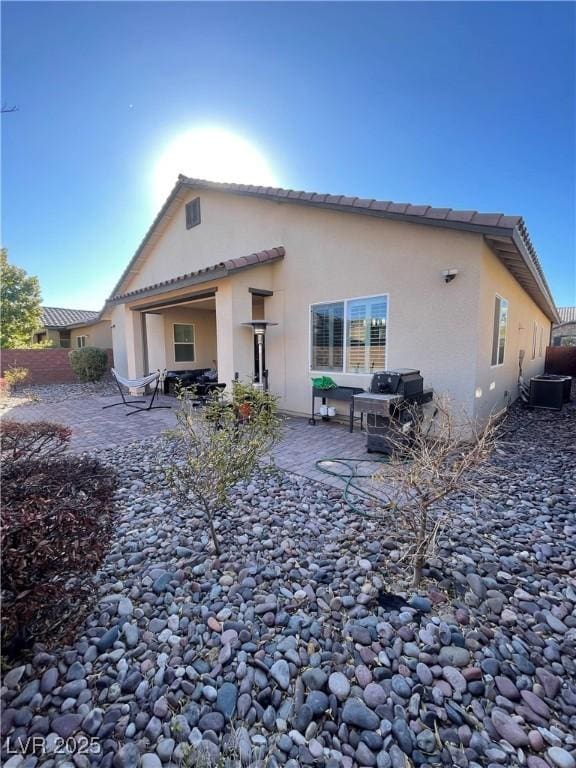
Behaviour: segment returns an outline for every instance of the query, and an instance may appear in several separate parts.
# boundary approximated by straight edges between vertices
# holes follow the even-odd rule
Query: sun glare
[[[278,182],[267,160],[257,148],[244,138],[224,129],[213,127],[204,127],[191,130],[176,137],[167,147],[160,157],[154,170],[153,189],[157,202],[162,203],[176,182],[177,176],[181,173],[191,177],[215,181],[232,182],[271,186],[278,186]]]

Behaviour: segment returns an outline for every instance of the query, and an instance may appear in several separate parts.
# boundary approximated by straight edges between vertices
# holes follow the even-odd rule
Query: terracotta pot
[[[244,419],[248,419],[251,414],[251,406],[249,402],[245,402],[238,405],[238,412],[240,416]]]

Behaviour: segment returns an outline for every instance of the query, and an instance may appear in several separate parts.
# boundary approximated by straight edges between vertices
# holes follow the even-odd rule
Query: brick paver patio
[[[17,405],[4,411],[3,418],[27,421],[48,420],[64,424],[72,429],[71,448],[78,452],[112,447],[159,436],[167,429],[175,426],[177,403],[174,398],[161,396],[157,404],[172,406],[170,410],[158,410],[126,416],[127,409],[123,406],[103,410],[103,406],[117,399],[118,395],[104,396],[89,396],[83,399],[71,399],[55,403],[46,402]],[[316,426],[309,425],[307,418],[286,417],[283,438],[273,451],[276,464],[282,469],[340,487],[342,482],[319,471],[315,465],[318,460],[329,457],[370,458],[365,449],[365,437],[356,425],[354,433],[350,434],[346,425],[318,420]]]

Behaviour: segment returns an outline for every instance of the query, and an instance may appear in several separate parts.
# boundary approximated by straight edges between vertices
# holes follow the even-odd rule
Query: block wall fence
[[[546,373],[565,375],[576,377],[576,347],[560,347],[550,346],[546,348],[545,369]]]
[[[72,383],[79,380],[70,367],[68,354],[70,350],[62,348],[49,348],[45,349],[0,349],[0,376],[4,377],[5,371],[12,367],[22,367],[29,370],[29,375],[26,384]],[[108,348],[108,368],[113,366],[113,355],[112,350]]]

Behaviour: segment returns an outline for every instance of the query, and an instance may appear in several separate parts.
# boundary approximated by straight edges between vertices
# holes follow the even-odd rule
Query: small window
[[[81,335],[76,338],[77,348],[82,348],[86,346],[87,337],[85,335]]]
[[[495,303],[494,320],[492,355],[492,366],[502,365],[504,361],[508,314],[508,301],[496,295]]]
[[[544,329],[541,325],[540,327],[539,344],[539,357],[543,357],[543,333]]]
[[[60,348],[71,348],[71,334],[70,330],[62,330],[59,332],[60,342]]]
[[[198,197],[187,203],[185,207],[186,219],[186,228],[189,229],[194,227],[200,224],[201,220],[200,209],[200,198]]]
[[[195,362],[195,356],[194,326],[190,324],[174,324],[173,328],[174,340],[174,356],[175,362]]]

